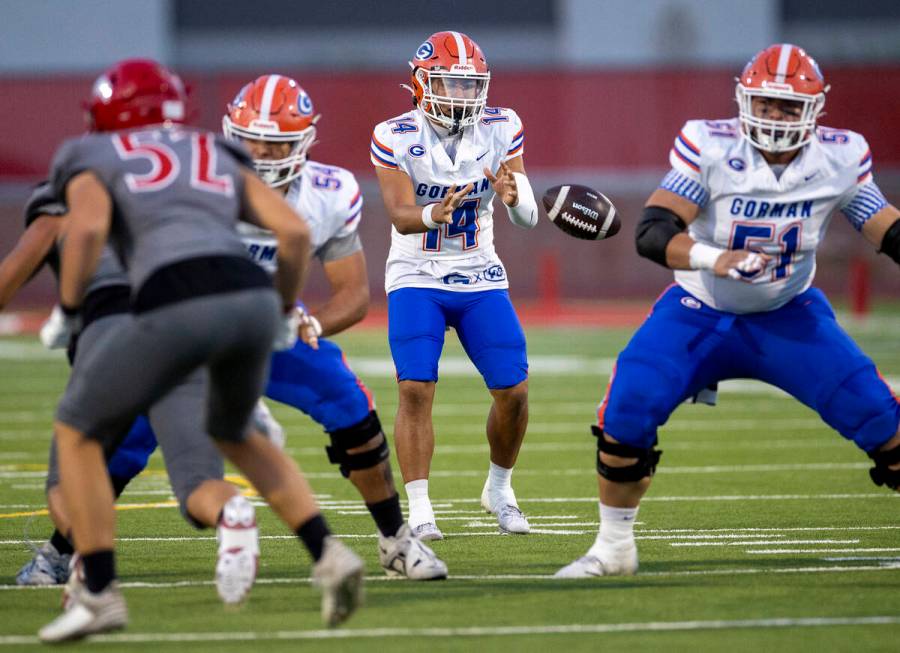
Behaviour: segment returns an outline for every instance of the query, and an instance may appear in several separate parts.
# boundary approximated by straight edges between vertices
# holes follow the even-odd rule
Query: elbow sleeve
[[[900,265],[900,219],[897,219],[888,230],[883,237],[879,252],[886,254]]]
[[[686,229],[686,224],[678,215],[666,208],[655,206],[644,207],[641,218],[636,227],[636,246],[639,255],[649,259],[663,266],[668,267],[666,259],[666,249],[669,242],[672,238]]]

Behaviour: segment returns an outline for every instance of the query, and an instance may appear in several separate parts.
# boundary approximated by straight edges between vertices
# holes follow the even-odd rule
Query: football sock
[[[316,563],[322,556],[324,545],[324,541],[331,533],[321,514],[317,514],[299,527],[296,531],[297,534],[309,551]]]
[[[409,505],[409,520],[410,524],[413,528],[425,523],[435,523],[435,519],[428,493],[428,479],[418,479],[405,484]]]
[[[116,499],[120,497],[126,486],[129,484],[133,477],[129,477],[111,476],[110,479],[114,494],[114,496]]]
[[[74,548],[68,539],[58,530],[55,529],[50,539],[50,543],[60,555],[69,555],[74,553]]]
[[[634,541],[633,527],[639,508],[619,508],[607,506],[599,503],[600,519],[600,529],[594,544],[588,554],[596,555],[601,550],[611,545],[615,546]]]
[[[376,503],[367,503],[366,506],[370,512],[381,534],[386,537],[393,537],[400,529],[404,523],[402,511],[400,506],[399,495],[395,493],[392,497]]]
[[[511,477],[513,469],[502,467],[491,462],[490,464],[488,478],[488,486],[489,498],[492,509],[503,503],[509,504],[517,506],[517,502],[511,486]]]
[[[92,553],[83,555],[81,559],[83,566],[85,577],[85,582],[90,592],[94,593],[98,593],[104,590],[115,578],[115,563],[113,550],[100,550]]]

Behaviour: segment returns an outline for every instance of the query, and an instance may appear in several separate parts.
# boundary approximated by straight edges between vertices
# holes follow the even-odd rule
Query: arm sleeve
[[[392,169],[398,169],[398,167],[393,148],[393,141],[389,126],[384,123],[380,123],[374,130],[370,146],[370,160],[374,166]]]
[[[672,149],[670,150],[669,159],[672,168],[686,178],[702,184],[701,131],[697,121],[688,121],[675,137]]]
[[[841,199],[839,203],[839,209],[858,232],[869,219],[889,204],[874,180],[872,154],[868,144],[862,136],[854,134],[855,151],[851,164],[855,166],[856,182]]]
[[[360,238],[358,232],[354,231],[348,234],[337,236],[330,239],[315,252],[315,256],[323,263],[340,259],[362,250],[362,243]]]
[[[509,119],[508,128],[510,135],[510,139],[506,152],[502,158],[504,162],[524,154],[524,125],[516,112],[510,109],[503,110],[509,114]]]
[[[72,139],[64,142],[54,156],[51,166],[49,193],[58,198],[65,199],[66,186],[73,177],[90,168],[89,163],[80,150],[82,141],[78,139]]]
[[[45,215],[62,216],[67,212],[67,208],[64,202],[56,195],[52,191],[52,187],[49,181],[44,181],[35,188],[26,203],[24,209],[25,224],[26,228],[36,219],[41,215]]]

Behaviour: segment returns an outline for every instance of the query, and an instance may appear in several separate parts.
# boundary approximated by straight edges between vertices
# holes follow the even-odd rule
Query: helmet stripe
[[[282,76],[272,74],[274,75],[269,75],[265,85],[260,110],[260,119],[267,122],[270,118],[271,106],[276,86]]]
[[[776,82],[780,83],[784,83],[789,61],[793,50],[793,46],[786,44],[782,44],[778,61],[776,73]]]
[[[467,65],[467,57],[465,44],[461,34],[455,31],[451,31],[451,33],[455,39],[458,51],[459,64],[463,66]]]

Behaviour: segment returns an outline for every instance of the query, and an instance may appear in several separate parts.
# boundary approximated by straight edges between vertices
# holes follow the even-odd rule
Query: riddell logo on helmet
[[[266,120],[255,119],[251,121],[249,127],[252,129],[256,129],[262,131],[271,131],[276,132],[280,131],[278,123],[274,121]]]
[[[469,73],[474,73],[477,71],[473,65],[467,65],[455,64],[450,67],[450,72]]]

